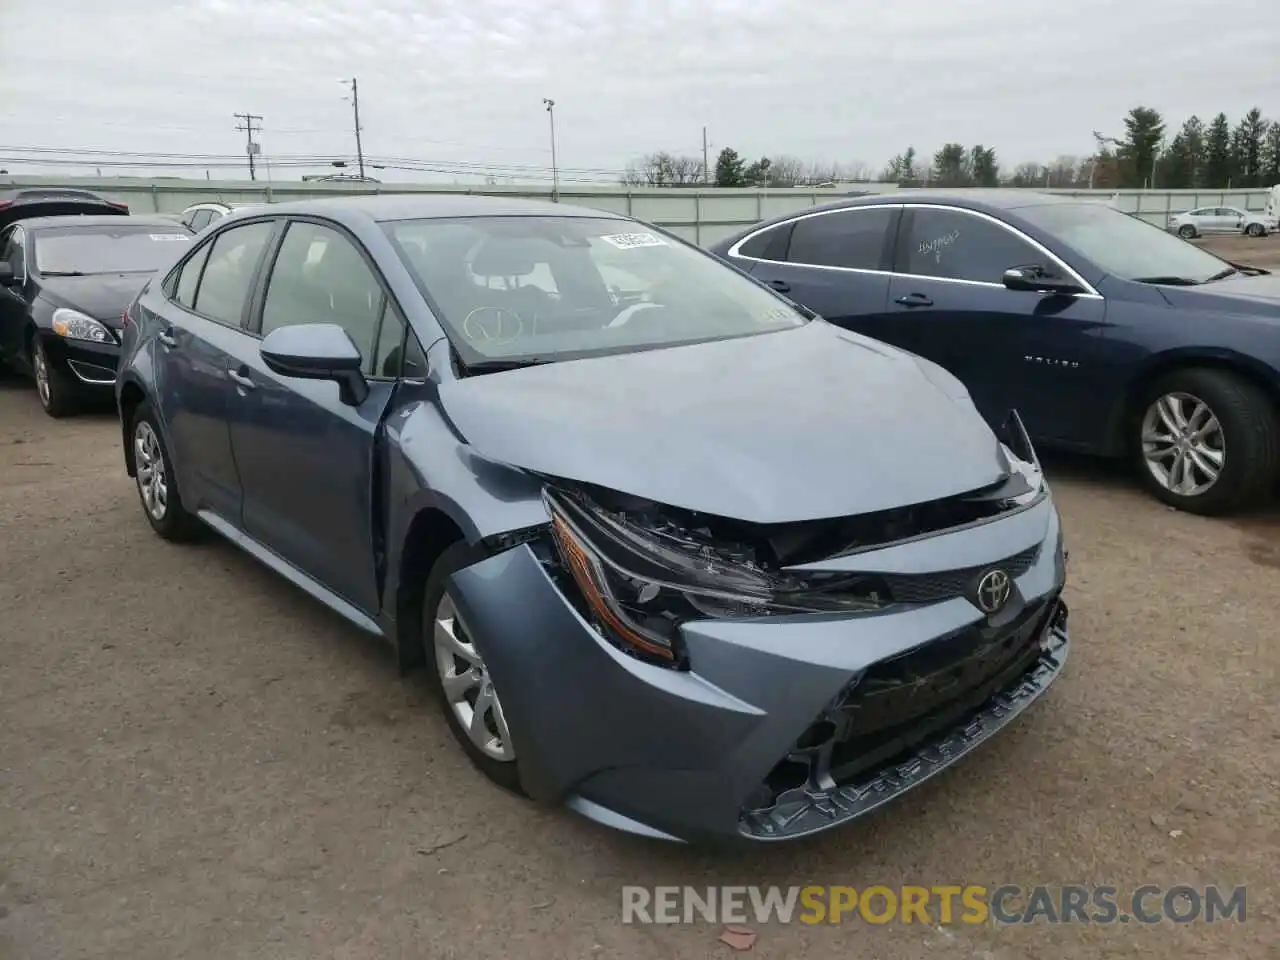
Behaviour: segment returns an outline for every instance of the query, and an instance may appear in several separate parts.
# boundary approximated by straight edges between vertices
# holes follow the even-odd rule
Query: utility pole
[[[707,128],[704,124],[702,131],[703,170],[703,181],[704,185],[709,183],[709,158],[708,149]]]
[[[554,116],[555,101],[548,98],[542,98],[549,116],[552,161],[553,183],[552,198],[553,202],[558,202],[558,169],[556,153],[556,142]]]
[[[258,123],[257,132],[261,132],[262,116],[246,112],[233,114],[236,118],[242,120],[243,124],[239,125],[234,129],[246,132],[246,150],[251,180],[256,180],[255,157],[260,148],[259,144],[254,141],[253,135],[255,131],[254,122]]]
[[[354,121],[354,127],[359,175],[363,180],[365,172],[362,148],[357,79],[353,77],[350,81],[342,81],[349,82],[351,90],[351,100],[353,105]]]

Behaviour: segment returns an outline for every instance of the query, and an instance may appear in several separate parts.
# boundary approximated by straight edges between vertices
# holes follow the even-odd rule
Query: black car
[[[1017,190],[945,192],[913,191],[836,202],[764,222],[712,246],[712,251],[759,281],[835,323],[934,360],[963,381],[986,418],[994,424],[1014,407],[1038,443],[1133,460],[1143,481],[1156,497],[1181,509],[1208,514],[1236,509],[1270,494],[1280,466],[1280,279],[1265,270],[1228,262],[1108,205]]]
[[[90,215],[128,215],[130,211],[127,204],[111,200],[91,191],[69,188],[23,187],[0,192],[0,227],[19,219],[48,216],[85,214]]]
[[[0,229],[0,364],[33,375],[42,407],[52,416],[60,417],[75,411],[81,400],[93,394],[109,399],[116,376],[121,319],[125,309],[157,269],[173,259],[192,240],[192,232],[180,223],[154,216],[61,216],[17,220]]]

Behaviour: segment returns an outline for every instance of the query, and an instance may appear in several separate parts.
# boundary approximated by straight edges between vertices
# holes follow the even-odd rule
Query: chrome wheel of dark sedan
[[[1159,499],[1178,508],[1202,514],[1216,514],[1243,508],[1267,495],[1274,481],[1280,461],[1280,429],[1270,399],[1252,384],[1228,372],[1216,369],[1190,368],[1167,374],[1146,393],[1134,423],[1140,432],[1135,444],[1145,484]]]
[[[476,649],[459,617],[451,599],[446,592],[441,597],[435,613],[433,636],[434,658],[443,690],[457,722],[466,732],[472,744],[486,756],[501,762],[509,762],[515,760],[515,753],[501,704],[482,657]]]
[[[37,395],[43,409],[52,417],[60,418],[72,412],[75,400],[74,389],[67,376],[53,365],[47,355],[42,344],[37,339],[31,346],[31,365],[36,385]]]
[[[145,516],[155,532],[165,539],[173,541],[184,541],[196,538],[204,530],[201,521],[186,510],[181,501],[172,462],[162,434],[149,403],[144,401],[134,409],[124,411],[125,420],[132,425],[124,436],[128,439],[129,461]]]

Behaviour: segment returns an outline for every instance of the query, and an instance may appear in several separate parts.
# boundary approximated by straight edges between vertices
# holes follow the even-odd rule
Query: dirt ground
[[[730,957],[717,926],[623,926],[620,889],[625,884],[922,884],[1194,884],[1248,885],[1246,923],[1077,926],[763,925],[749,956],[996,960],[1138,957],[1274,958],[1280,938],[1280,719],[1277,668],[1280,663],[1280,509],[1237,520],[1207,520],[1167,510],[1136,490],[1123,471],[1079,460],[1051,462],[1051,477],[1068,531],[1073,650],[1065,675],[1045,699],[996,740],[892,807],[818,841],[727,856],[637,840],[491,789],[452,744],[421,679],[399,680],[391,655],[225,542],[171,546],[150,533],[122,465],[116,425],[108,415],[51,422],[23,382],[1,380],[0,397],[0,960],[106,957],[140,960],[260,958],[585,958]]]

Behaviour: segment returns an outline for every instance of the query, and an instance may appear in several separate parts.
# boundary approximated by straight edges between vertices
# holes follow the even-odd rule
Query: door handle
[[[177,348],[178,342],[170,330],[165,330],[160,332],[157,336],[158,341],[164,346],[170,348]]]
[[[908,307],[933,306],[933,301],[928,296],[920,293],[913,293],[895,299],[895,303]]]
[[[771,280],[766,282],[773,289],[779,292],[790,292],[790,284],[783,280]]]
[[[250,377],[246,374],[236,370],[227,370],[228,377],[239,387],[245,390],[252,390],[256,388],[256,385]]]

